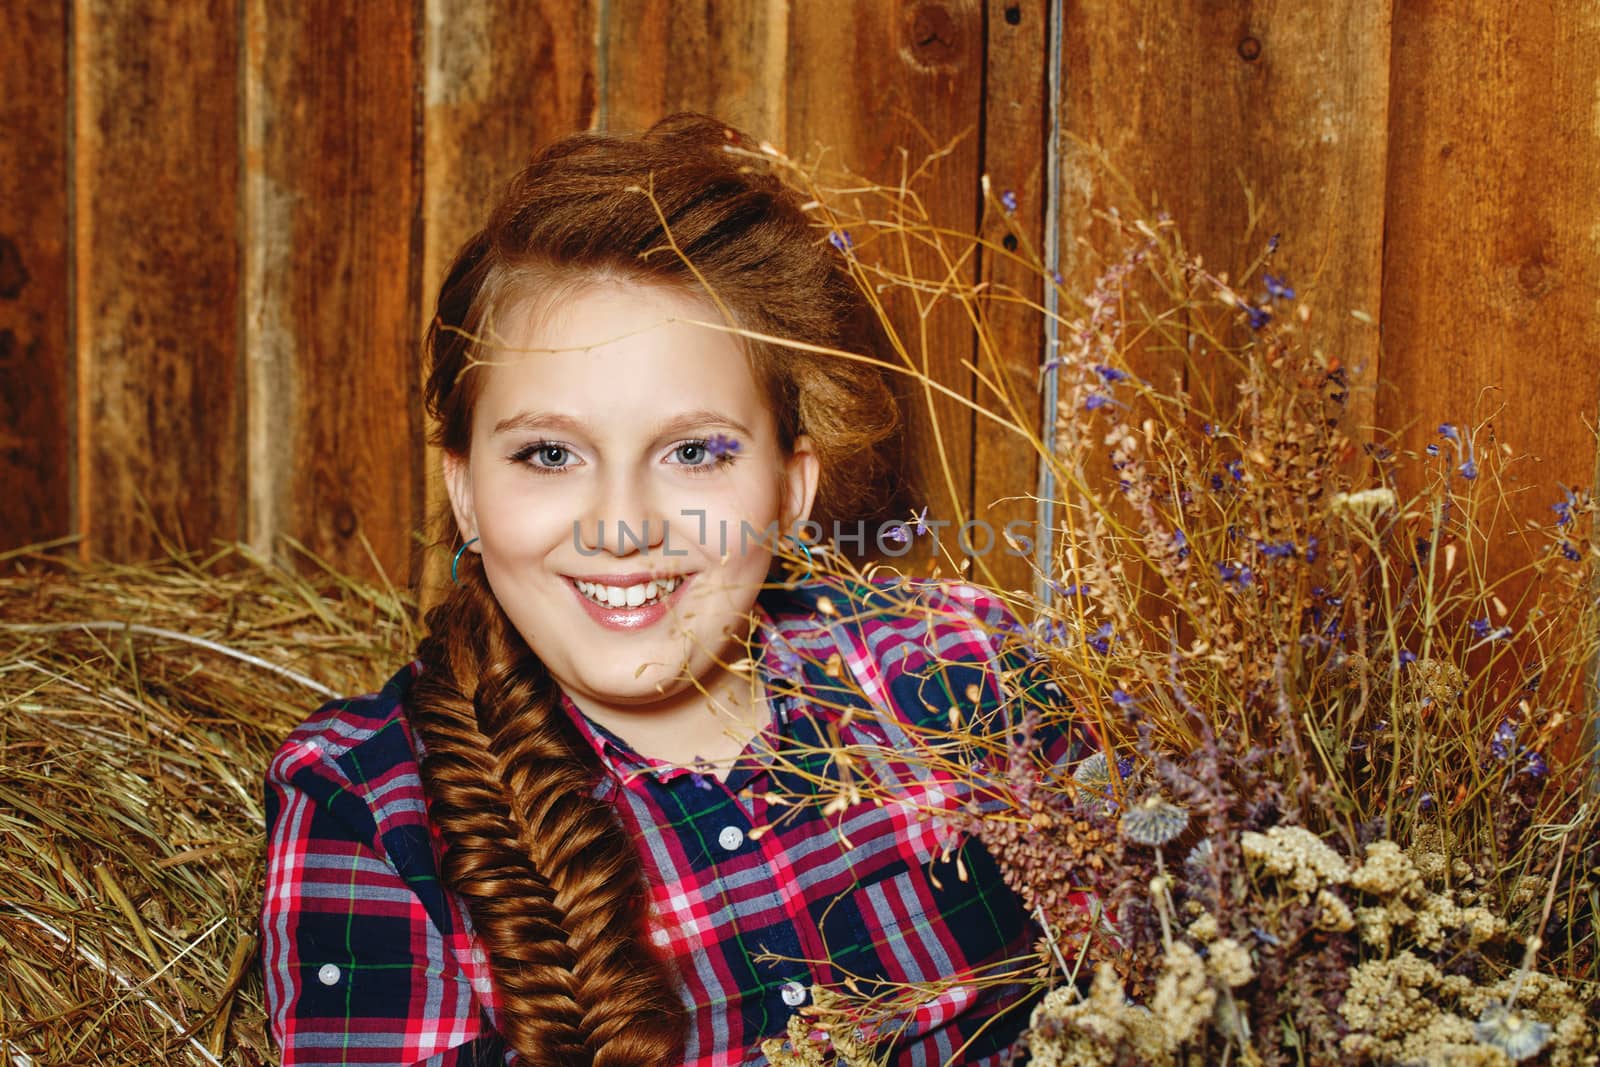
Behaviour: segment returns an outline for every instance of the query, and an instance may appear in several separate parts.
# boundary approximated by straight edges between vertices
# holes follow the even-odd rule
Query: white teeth
[[[611,586],[574,579],[575,584],[586,597],[605,606],[616,608],[625,607],[636,607],[655,600],[660,596],[669,595],[683,582],[681,576],[662,580],[655,580],[626,587]]]

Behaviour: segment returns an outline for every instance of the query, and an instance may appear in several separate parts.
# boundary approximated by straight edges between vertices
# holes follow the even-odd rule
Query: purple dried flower
[[[1113,635],[1112,625],[1108,622],[1102,624],[1087,643],[1098,653],[1102,655],[1108,654]]]
[[[1269,559],[1279,559],[1291,557],[1295,554],[1295,545],[1290,541],[1275,543],[1263,543],[1260,548],[1262,555]]]
[[[1293,300],[1296,296],[1295,290],[1289,287],[1285,279],[1271,274],[1266,274],[1263,278],[1263,282],[1269,295],[1276,299]]]
[[[1008,212],[1016,212],[1018,205],[1017,196],[1013,191],[1008,189],[1002,193],[999,199],[1004,209]]]
[[[1181,528],[1175,528],[1172,535],[1172,540],[1176,557],[1181,560],[1190,557],[1191,551],[1186,536]]]
[[[1471,621],[1469,625],[1476,637],[1482,640],[1498,640],[1511,636],[1513,631],[1509,626],[1493,627],[1488,617]]]
[[[1550,506],[1557,514],[1557,527],[1564,527],[1572,523],[1574,519],[1573,510],[1580,503],[1572,490],[1563,488],[1564,499]]]
[[[1278,249],[1280,242],[1280,234],[1274,233],[1269,239],[1267,248],[1269,252],[1274,252]]]
[[[1457,472],[1464,478],[1469,480],[1476,479],[1478,472],[1478,468],[1475,460],[1469,458],[1460,465]]]
[[[1227,562],[1217,564],[1219,575],[1224,584],[1232,585],[1237,591],[1241,591],[1248,587],[1253,581],[1253,574],[1250,567]]]
[[[737,452],[740,448],[740,443],[737,439],[718,433],[714,433],[706,440],[705,447],[710,457],[717,458]]]
[[[906,526],[903,523],[894,525],[885,532],[885,537],[890,540],[902,544],[909,543],[910,535]]]
[[[1441,423],[1438,428],[1439,435],[1459,445],[1461,441],[1459,434],[1454,424],[1448,423]]]
[[[1094,365],[1093,370],[1105,383],[1115,383],[1127,380],[1129,376],[1126,372],[1106,365]]]
[[[1398,657],[1399,664],[1403,667],[1416,662],[1417,656],[1409,650],[1401,650]]]
[[[1544,777],[1548,772],[1548,766],[1543,757],[1538,752],[1527,752],[1525,762],[1519,773],[1525,773],[1536,778]]]
[[[1441,450],[1437,444],[1431,443],[1424,448],[1426,453],[1431,456],[1438,456]]]
[[[1497,728],[1491,740],[1490,747],[1491,755],[1497,760],[1503,761],[1511,756],[1515,746],[1516,726],[1508,720],[1502,722]]]
[[[1112,403],[1111,398],[1101,393],[1092,393],[1085,398],[1084,407],[1086,411],[1093,411],[1106,406]]]
[[[1136,703],[1135,699],[1129,694],[1120,688],[1117,688],[1112,691],[1111,698],[1113,703],[1120,707],[1126,707]]]
[[[1040,629],[1039,638],[1044,641],[1060,643],[1064,644],[1069,638],[1070,634],[1065,623],[1059,621],[1039,620],[1035,625]]]
[[[1242,481],[1244,476],[1242,460],[1235,459],[1225,463],[1225,468],[1235,481]]]
[[[837,230],[829,232],[829,242],[841,252],[847,255],[851,254],[853,249],[853,242],[848,230]]]
[[[1254,330],[1259,330],[1265,327],[1272,317],[1271,311],[1266,308],[1247,304],[1243,306],[1248,318],[1250,327]]]
[[[1561,552],[1564,557],[1570,561],[1576,562],[1582,560],[1582,553],[1569,542],[1563,541],[1561,544]]]

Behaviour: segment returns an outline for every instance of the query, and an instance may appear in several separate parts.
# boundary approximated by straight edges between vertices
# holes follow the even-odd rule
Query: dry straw
[[[209,555],[171,551],[167,558],[143,565],[88,563],[37,547],[0,556],[0,1059],[0,1063],[30,1064],[260,1064],[277,1062],[266,1035],[256,934],[263,869],[262,773],[272,750],[289,730],[330,695],[371,691],[404,660],[414,643],[415,605],[392,591],[338,574],[291,541],[305,577],[266,563],[243,545],[225,545]]]

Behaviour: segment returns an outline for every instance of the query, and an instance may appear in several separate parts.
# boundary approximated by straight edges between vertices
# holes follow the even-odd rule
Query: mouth
[[[606,611],[618,611],[648,607],[664,603],[691,578],[693,574],[680,574],[621,584],[613,584],[569,577],[568,581],[584,600]]]

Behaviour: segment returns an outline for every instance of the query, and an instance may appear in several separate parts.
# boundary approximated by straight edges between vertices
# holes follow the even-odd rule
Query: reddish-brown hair
[[[445,841],[442,878],[465,902],[501,993],[503,1036],[532,1064],[659,1065],[682,1062],[685,1021],[672,970],[641,937],[648,903],[639,857],[606,802],[594,796],[600,768],[560,705],[556,684],[498,604],[473,553],[461,558],[459,582],[427,618],[429,634],[417,649],[424,666],[408,702],[411,724],[424,752],[421,769],[432,819]],[[469,372],[496,320],[515,303],[552,304],[586,282],[618,280],[713,294],[745,330],[848,350],[861,344],[862,304],[840,256],[804,214],[797,196],[762,162],[723,148],[750,141],[705,115],[674,115],[637,137],[579,133],[547,147],[512,182],[484,228],[464,245],[442,287],[427,345],[430,362],[425,401],[436,423],[432,441],[461,458],[469,452],[472,413],[483,375]],[[813,518],[841,519],[855,512],[892,464],[898,412],[881,370],[861,362],[804,353],[764,342],[745,342],[753,371],[768,396],[786,452],[801,432],[810,436],[822,467]],[[461,543],[452,523],[443,543],[452,551]]]

